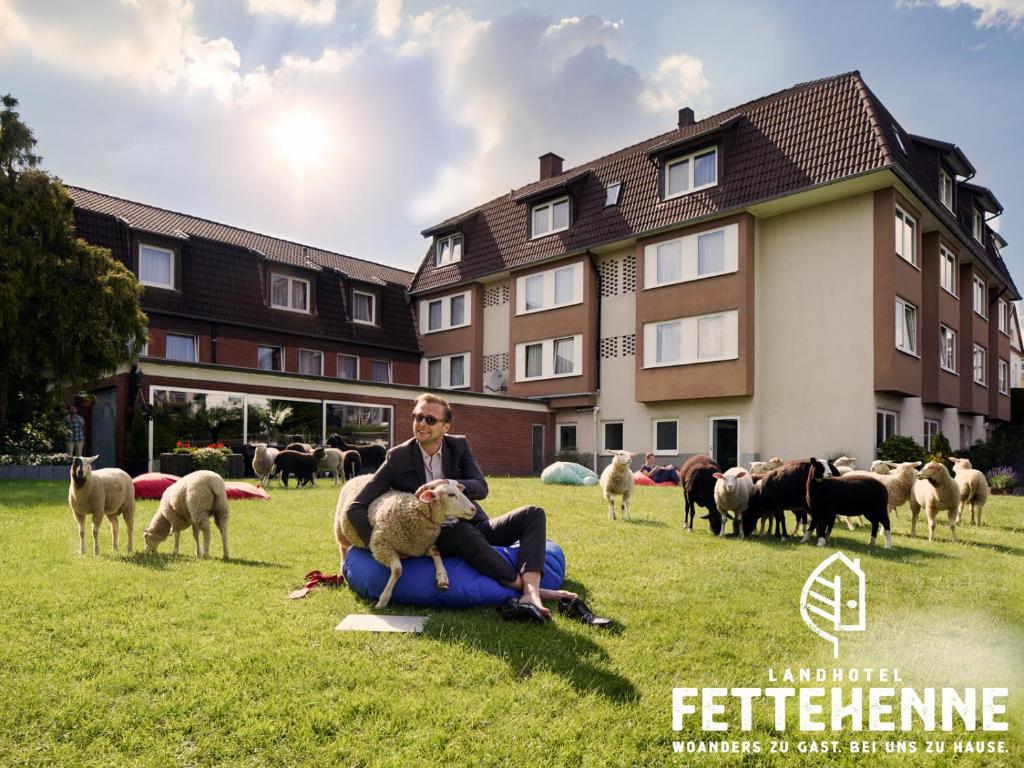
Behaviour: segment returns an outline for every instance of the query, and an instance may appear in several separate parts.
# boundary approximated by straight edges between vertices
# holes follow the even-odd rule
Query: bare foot
[[[541,588],[539,591],[541,600],[558,600],[564,598],[575,598],[579,596],[576,593],[564,590],[552,590]]]

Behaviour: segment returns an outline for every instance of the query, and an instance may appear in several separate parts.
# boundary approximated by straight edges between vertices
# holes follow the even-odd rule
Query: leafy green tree
[[[41,160],[33,151],[37,141],[14,109],[18,102],[9,95],[2,98],[0,116],[0,452],[4,451],[9,435],[31,422],[55,413],[65,391],[112,372],[120,361],[137,356],[146,337],[147,320],[139,305],[140,288],[134,275],[104,249],[89,245],[74,234],[72,200],[56,178],[37,168]]]

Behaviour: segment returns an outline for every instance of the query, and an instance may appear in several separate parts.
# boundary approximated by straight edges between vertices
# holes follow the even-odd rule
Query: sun
[[[325,115],[308,107],[296,107],[285,110],[274,119],[270,126],[270,143],[284,166],[301,175],[325,163],[333,147],[332,133]]]

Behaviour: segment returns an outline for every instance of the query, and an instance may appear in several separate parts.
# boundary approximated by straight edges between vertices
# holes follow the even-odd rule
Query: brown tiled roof
[[[412,282],[412,292],[425,292],[453,284],[511,270],[549,258],[624,239],[829,182],[888,167],[900,172],[941,208],[929,169],[905,150],[913,147],[911,136],[902,129],[855,71],[798,85],[733,108],[570,169],[550,179],[532,183],[475,208],[477,216],[451,216],[452,227],[460,227],[465,239],[462,261],[436,268],[430,248]],[[693,139],[692,149],[699,149],[702,136],[721,148],[720,178],[717,186],[670,200],[662,200],[659,193],[659,168],[650,156]],[[568,231],[530,241],[528,229],[528,200],[538,188],[557,186],[586,172],[574,195],[572,225]],[[606,187],[615,181],[623,184],[618,206],[605,207]],[[962,223],[938,212],[949,226],[964,232]],[[999,272],[1012,284],[1004,264]],[[984,259],[986,255],[980,247],[975,254]]]

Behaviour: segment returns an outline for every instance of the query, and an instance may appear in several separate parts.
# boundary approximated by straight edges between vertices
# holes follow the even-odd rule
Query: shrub
[[[929,448],[929,453],[927,457],[927,461],[933,461],[944,464],[948,470],[952,465],[952,461],[951,457],[953,453],[950,442],[943,432],[939,431],[932,439]]]
[[[209,470],[215,472],[223,477],[226,477],[228,468],[226,454],[220,450],[215,448],[199,448],[192,451],[192,459],[194,470]]]
[[[125,458],[130,461],[144,460],[148,459],[148,438],[145,419],[142,413],[142,409],[137,407],[134,413],[126,440],[125,451]]]
[[[64,453],[27,453],[29,454],[0,455],[0,466],[10,466],[14,465],[25,466],[37,466],[70,465],[74,459],[70,454]]]
[[[1010,466],[997,466],[988,471],[986,474],[990,487],[994,489],[1001,490],[1011,489],[1016,486],[1019,479],[1015,470]]]
[[[993,432],[990,440],[977,442],[966,451],[961,451],[960,455],[965,456],[970,459],[974,468],[984,472],[998,466],[1010,466],[1015,463],[1015,459],[1024,444],[1021,428],[1013,425],[998,428]]]
[[[885,461],[900,462],[907,462],[924,461],[926,456],[925,449],[911,437],[899,435],[893,435],[881,444],[878,448],[878,458]]]

